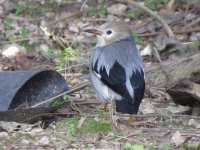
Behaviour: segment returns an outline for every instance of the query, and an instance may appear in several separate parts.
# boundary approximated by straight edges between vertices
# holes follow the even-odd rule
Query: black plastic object
[[[20,106],[20,105],[25,104],[26,106],[22,108],[25,108],[30,106],[40,101],[48,99],[61,93],[68,90],[68,85],[60,73],[57,72],[52,70],[32,70],[30,71],[12,71],[0,72],[0,111],[5,111],[9,109],[13,109]],[[50,104],[46,104],[41,106],[46,107]]]

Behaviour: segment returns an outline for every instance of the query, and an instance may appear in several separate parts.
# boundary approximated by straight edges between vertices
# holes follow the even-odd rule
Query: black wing
[[[93,68],[93,69],[96,73],[100,75],[100,80],[107,86],[115,92],[120,95],[126,99],[131,102],[132,101],[132,97],[131,97],[130,93],[129,93],[125,83],[126,83],[126,73],[124,68],[117,62],[115,62],[113,66],[110,70],[109,75],[107,73],[105,67],[101,67],[100,71],[97,70],[98,62],[98,60],[97,60]]]
[[[144,73],[143,70],[136,70],[133,74],[130,80],[131,80],[131,84],[134,90],[134,102],[132,103],[128,101],[127,101],[124,99],[120,101],[116,101],[116,111],[118,112],[132,114],[137,114],[139,107],[144,95],[145,87]]]

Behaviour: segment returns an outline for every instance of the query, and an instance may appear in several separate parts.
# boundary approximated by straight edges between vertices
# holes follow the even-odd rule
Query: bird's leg
[[[111,99],[109,110],[109,112],[111,120],[113,120],[113,114],[112,101],[114,100]]]
[[[128,119],[128,123],[130,124],[135,121],[134,120],[134,119],[132,115],[129,115]]]
[[[110,115],[110,117],[112,121],[115,125],[117,125],[116,122],[116,118],[115,120],[113,109],[114,101],[115,100],[111,99],[109,111]]]
[[[104,105],[103,109],[105,113],[106,111],[107,113],[107,108],[108,102],[105,102]]]

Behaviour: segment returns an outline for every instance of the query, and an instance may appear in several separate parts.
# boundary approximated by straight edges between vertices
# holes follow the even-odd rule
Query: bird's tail
[[[138,108],[136,107],[135,106],[133,103],[131,103],[124,99],[123,99],[119,101],[116,101],[116,111],[122,113],[133,114],[137,114],[139,106]]]
[[[116,101],[116,111],[122,113],[133,114],[137,114],[139,109],[140,104],[143,98],[144,92],[141,90],[135,90],[134,92],[135,98],[134,96],[134,101],[132,102],[130,102],[124,98],[122,100],[118,101]]]

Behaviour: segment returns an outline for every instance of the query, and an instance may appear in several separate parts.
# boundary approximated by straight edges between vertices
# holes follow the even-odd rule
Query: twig
[[[27,37],[29,38],[24,38],[10,41],[2,41],[0,42],[6,44],[7,43],[18,42],[22,42],[31,40],[35,38],[36,39],[44,39],[46,37]]]
[[[81,128],[86,118],[86,116],[82,117],[81,116],[81,120],[80,118],[78,125],[77,126],[77,128]]]
[[[176,117],[186,118],[190,119],[191,118],[200,120],[200,117],[198,116],[184,115],[179,115],[175,114],[171,115],[166,115],[152,114],[148,114],[144,115],[132,115],[133,117],[138,118],[144,118],[159,117],[166,118],[173,117],[171,118]]]
[[[82,12],[88,0],[85,0],[82,5],[80,9],[81,13]]]
[[[37,21],[42,20],[40,18],[38,19],[27,18],[16,16],[10,16],[0,15],[0,18],[7,18],[20,21],[25,21],[29,22],[39,20]]]
[[[73,100],[69,99],[70,103],[71,106],[77,111],[81,114],[82,114],[81,110],[78,108]]]
[[[163,67],[160,55],[157,49],[158,48],[153,48],[153,52],[154,51],[159,62],[159,65],[161,69],[165,75],[167,80],[170,81],[171,85],[173,82],[171,77],[170,79],[170,74],[167,72],[169,71],[165,71],[167,70]]]
[[[179,30],[180,31],[173,31],[174,34],[182,34],[194,32],[200,32],[200,28],[199,27],[190,29],[185,30],[187,29],[184,29],[185,27],[184,28]],[[163,32],[156,32],[154,33],[149,33],[143,34],[139,34],[140,37],[156,36],[157,35],[163,34]],[[199,21],[200,23],[200,19],[199,17]]]
[[[125,138],[130,138],[131,137],[137,135],[138,135],[139,132],[134,132],[136,133],[133,133],[129,135],[125,136]],[[117,142],[123,139],[124,139],[124,137],[119,137],[121,138],[116,139]]]
[[[101,103],[103,102],[99,101],[94,102],[96,101],[91,102],[88,101],[84,102],[75,102],[76,105],[82,105],[95,104],[103,104]]]
[[[89,81],[87,82],[82,85],[76,87],[72,89],[62,93],[51,98],[46,100],[40,101],[42,102],[36,103],[36,104],[31,106],[31,108],[34,108],[48,102],[52,100],[67,94],[71,94],[72,93],[80,90],[88,86],[89,84],[90,86],[90,82]]]
[[[200,17],[194,20],[190,23],[186,25],[183,29],[187,29],[199,23],[200,21]]]
[[[64,116],[71,115],[75,115],[78,113],[70,112],[68,113],[45,113],[37,115],[34,116],[27,119],[23,120],[23,122],[27,122],[27,121],[32,119],[46,116],[50,116],[61,115],[66,115]]]
[[[174,6],[175,0],[170,0],[167,5],[167,7],[166,5],[167,10],[172,10],[173,6]]]
[[[130,140],[134,142],[134,143],[138,143],[144,145],[144,146],[148,146],[149,144],[142,142],[136,139],[133,139],[129,138],[116,135],[116,137],[121,138],[126,140]],[[156,148],[159,148],[155,146],[153,146]]]
[[[58,72],[59,72],[71,69],[77,67],[83,66],[84,65],[88,65],[85,63],[81,63],[83,64],[78,64],[70,66],[69,67],[58,70]]]
[[[184,25],[186,25],[186,19],[188,11],[190,0],[187,0],[186,11],[185,9],[184,18]]]
[[[137,126],[146,125],[151,126],[155,126],[156,123],[150,122],[151,121],[146,121],[142,120],[144,121],[135,121],[129,124],[132,126]]]
[[[200,134],[196,129],[188,130],[180,128],[146,128],[142,127],[144,128],[138,128],[138,130],[141,130],[147,132],[160,132],[158,133],[163,132],[169,131],[172,132],[176,132],[178,131],[182,134],[180,135],[187,136],[200,136]],[[137,128],[134,129],[137,130]]]
[[[87,21],[92,22],[106,22],[110,20],[103,18],[102,18],[88,18]]]
[[[128,0],[116,0],[116,1],[124,3],[124,2],[132,5],[140,9],[141,9],[149,14],[160,22],[163,26],[163,27],[167,33],[169,37],[170,37],[174,38],[174,35],[171,29],[162,18],[153,12],[153,11],[142,5],[141,5],[138,3],[134,1]]]
[[[50,26],[64,20],[77,16],[81,16],[82,14],[82,12],[76,12],[70,15],[67,15],[52,22],[47,25],[48,26]]]

